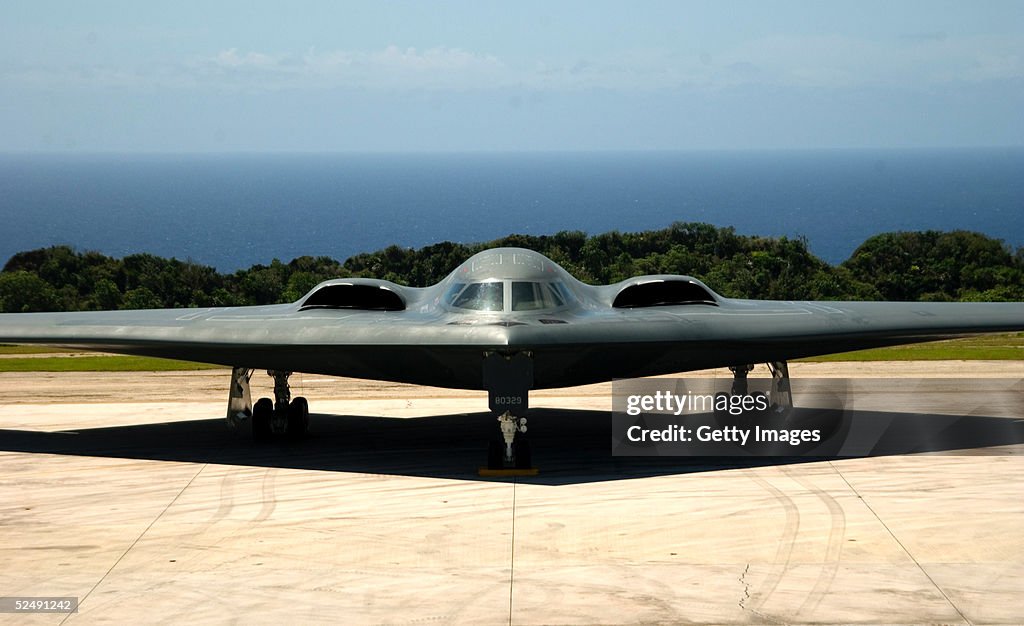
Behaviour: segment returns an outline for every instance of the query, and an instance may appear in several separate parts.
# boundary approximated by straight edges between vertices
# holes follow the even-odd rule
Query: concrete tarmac
[[[82,602],[77,614],[0,615],[0,624],[155,623],[533,624],[1024,623],[1024,446],[1019,439],[966,441],[962,446],[934,445],[929,453],[834,460],[611,457],[609,384],[535,393],[529,427],[539,477],[485,480],[476,475],[487,441],[497,432],[482,393],[295,375],[294,394],[308,396],[314,416],[311,435],[306,440],[259,445],[224,425],[228,371],[182,373],[0,374],[0,596],[73,596]],[[793,378],[839,376],[944,378],[1024,377],[1022,362],[991,363],[795,364]],[[977,407],[946,406],[953,415],[1020,421],[1022,412],[979,417]],[[258,376],[259,393],[269,393],[270,378]]]

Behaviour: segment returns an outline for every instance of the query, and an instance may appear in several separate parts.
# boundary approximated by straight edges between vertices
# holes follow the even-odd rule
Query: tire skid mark
[[[809,480],[787,468],[783,467],[783,472],[791,478],[810,491],[824,503],[830,514],[830,528],[821,571],[815,583],[804,602],[799,606],[794,616],[798,618],[806,612],[813,612],[818,606],[830,590],[838,571],[846,527],[845,510],[831,494],[815,485]]]
[[[237,475],[238,469],[229,469],[221,480],[218,504],[218,508],[202,530],[204,531],[223,519],[234,509],[235,503],[235,499],[234,490],[237,479]]]
[[[750,594],[750,600],[744,602],[744,608],[764,619],[777,621],[759,611],[771,597],[789,568],[800,525],[800,514],[797,505],[788,495],[757,474],[756,470],[746,472],[750,478],[772,496],[782,508],[785,514],[785,520],[781,536],[777,541],[777,549],[771,568],[761,588]]]
[[[669,599],[676,596],[677,591],[674,586],[659,576],[645,575],[642,568],[633,573],[638,578],[644,581],[655,589],[642,595],[644,606],[649,608],[657,607],[658,616],[652,616],[650,619],[657,623],[678,623],[684,620],[685,615],[680,613],[678,604]]]
[[[264,474],[261,487],[262,505],[260,510],[254,520],[256,522],[260,522],[264,521],[270,517],[276,508],[277,502],[275,485],[277,472],[277,468],[268,468]]]
[[[236,469],[227,469],[220,480],[219,493],[217,499],[217,508],[205,522],[196,525],[194,529],[186,533],[188,540],[196,542],[205,541],[201,538],[205,535],[216,525],[227,517],[235,507],[235,489],[237,481],[237,472],[241,470]],[[213,544],[207,544],[206,549],[210,548]],[[216,539],[213,543],[220,543]]]

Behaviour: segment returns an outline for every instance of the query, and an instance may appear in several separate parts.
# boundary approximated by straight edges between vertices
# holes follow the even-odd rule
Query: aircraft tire
[[[297,438],[306,434],[308,430],[309,418],[308,401],[303,397],[298,397],[291,401],[288,407],[287,424],[286,434],[292,438]]]
[[[271,424],[271,420],[274,410],[272,401],[268,398],[260,398],[253,407],[251,422],[253,440],[257,442],[264,442],[269,441],[272,437]]]

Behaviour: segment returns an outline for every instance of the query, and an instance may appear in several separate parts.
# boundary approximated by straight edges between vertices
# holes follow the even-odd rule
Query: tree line
[[[687,274],[698,278],[726,297],[774,299],[933,301],[1024,301],[1024,248],[1014,251],[997,239],[969,231],[886,232],[869,238],[844,262],[832,266],[810,253],[805,239],[740,235],[733,230],[700,223],[677,223],[665,229],[639,232],[611,232],[590,236],[580,231],[564,231],[548,236],[512,235],[491,242],[471,244],[444,242],[416,249],[391,246],[377,252],[358,254],[340,262],[332,258],[304,256],[285,263],[278,260],[225,274],[203,264],[137,253],[118,259],[95,252],[80,252],[64,245],[16,253],[0,272],[0,312],[62,311],[254,305],[296,301],[324,279],[355,276],[381,278],[412,286],[427,286],[438,282],[473,253],[496,246],[519,246],[543,253],[584,282],[603,285],[641,274]]]

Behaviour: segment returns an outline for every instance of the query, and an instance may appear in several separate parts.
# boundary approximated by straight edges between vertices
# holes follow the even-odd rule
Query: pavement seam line
[[[509,589],[509,626],[512,626],[513,618],[513,595],[514,573],[515,539],[516,503],[516,490],[518,479],[513,477],[512,488],[513,492],[511,526],[510,572]]]
[[[959,608],[928,573],[903,543],[899,539],[892,530],[881,518],[875,510],[850,482],[834,463],[833,461],[828,461],[829,465],[846,484],[889,534],[892,538],[918,568],[938,592],[957,613],[966,624],[972,625],[973,623]]]
[[[206,468],[209,464],[204,464],[200,468],[160,512],[135,539],[115,561],[103,575],[83,597],[78,603],[80,607],[87,599],[109,575],[125,557],[149,531],[155,524],[180,497],[182,494]],[[70,613],[59,623],[62,625],[74,614]]]

